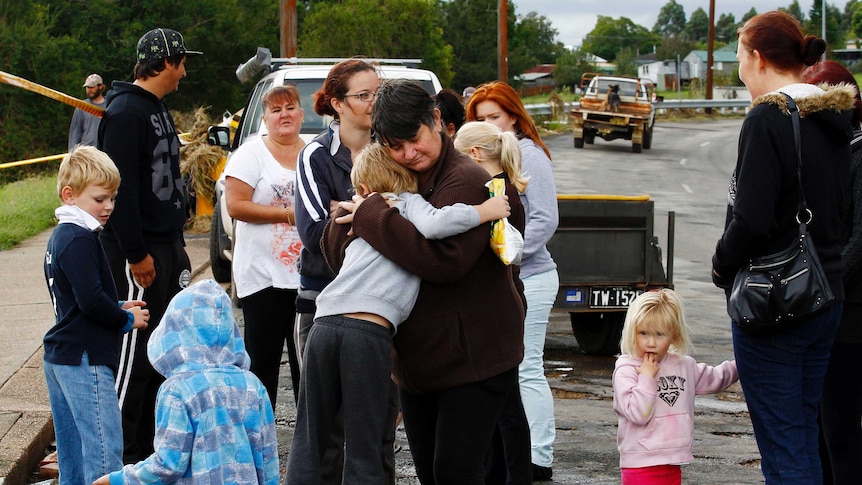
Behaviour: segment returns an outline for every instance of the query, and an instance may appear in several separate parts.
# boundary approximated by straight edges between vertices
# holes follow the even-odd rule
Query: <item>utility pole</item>
[[[507,82],[508,76],[507,32],[507,0],[499,0],[498,7],[498,81]]]
[[[826,38],[826,0],[821,0],[821,20],[822,38],[825,42]],[[821,60],[826,60],[826,51],[822,55]]]
[[[713,75],[714,53],[715,21],[715,0],[710,0],[709,7],[709,20],[708,43],[707,70],[707,77],[705,99],[709,100],[713,99]],[[705,111],[707,114],[711,114],[711,108],[706,108]]]
[[[296,6],[296,0],[280,0],[280,57],[296,57],[297,51],[297,29]]]

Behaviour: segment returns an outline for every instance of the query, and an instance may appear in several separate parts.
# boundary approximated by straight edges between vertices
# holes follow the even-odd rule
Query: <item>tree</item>
[[[656,58],[660,60],[675,59],[678,57],[683,58],[696,48],[696,44],[692,41],[687,39],[683,36],[677,36],[675,37],[664,37],[656,50]]]
[[[832,49],[842,45],[844,34],[840,30],[840,24],[841,12],[833,5],[826,4],[826,34],[825,39],[827,43],[827,48]],[[823,0],[814,0],[809,15],[809,21],[803,24],[803,29],[808,33],[821,37],[822,35],[822,12]]]
[[[800,7],[798,0],[794,0],[788,7],[784,8],[782,7],[777,10],[783,11],[791,15],[796,18],[799,22],[804,24],[805,20],[805,16]]]
[[[691,15],[685,27],[685,34],[688,39],[697,43],[704,43],[708,41],[709,29],[709,19],[707,14],[703,9],[699,7]]]
[[[617,54],[615,60],[616,67],[615,72],[617,75],[624,76],[637,77],[636,53],[631,47],[623,47]]]
[[[452,68],[453,56],[451,47],[444,41],[442,25],[433,3],[427,0],[353,0],[349,2],[318,2],[313,4],[305,19],[299,43],[298,50],[304,57],[349,57],[357,55],[385,58],[423,58],[423,67],[434,71],[444,85],[448,85],[453,76]]]
[[[474,86],[497,78],[497,0],[452,0],[442,3],[446,40],[452,47],[457,67],[451,86],[459,91],[468,86]],[[510,11],[514,12],[514,6],[509,1]],[[509,19],[514,20],[513,14]]]
[[[685,14],[683,6],[679,4],[674,0],[671,0],[662,7],[659,14],[656,22],[653,27],[652,32],[663,37],[675,37],[681,34],[685,28],[686,20]]]
[[[563,45],[555,40],[558,33],[552,26],[550,21],[544,16],[540,16],[535,12],[529,12],[526,16],[520,17],[514,27],[514,31],[510,33],[508,45],[509,69],[510,78],[538,64],[553,64],[558,56],[564,49]]]
[[[615,18],[599,15],[596,25],[587,35],[584,39],[582,48],[588,52],[611,61],[615,59],[617,54],[625,47],[631,48],[638,52],[652,52],[652,46],[659,42],[660,37],[625,17]]]
[[[753,7],[745,14],[744,14],[741,20],[741,24],[743,24],[758,14],[757,10]]]
[[[722,41],[720,42],[728,43],[732,42],[737,36],[736,31],[739,26],[736,22],[733,13],[729,14],[721,14],[716,22],[715,31],[716,39]]]
[[[582,75],[586,72],[596,71],[594,63],[590,62],[590,54],[581,48],[569,49],[565,49],[558,55],[554,69],[552,74],[557,84],[561,86],[574,87],[580,87],[580,82]]]

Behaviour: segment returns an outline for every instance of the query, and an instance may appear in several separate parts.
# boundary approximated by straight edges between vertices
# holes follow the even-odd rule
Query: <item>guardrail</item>
[[[746,109],[751,105],[751,100],[739,99],[715,99],[711,100],[701,99],[682,99],[680,100],[667,100],[654,102],[653,104],[658,111],[665,110],[690,109],[704,109],[708,108],[717,109],[723,113],[730,109],[734,112],[740,109]],[[549,103],[542,103],[540,104],[530,104],[525,106],[531,116],[551,116],[552,111]],[[566,112],[571,109],[579,106],[578,102],[565,103]]]

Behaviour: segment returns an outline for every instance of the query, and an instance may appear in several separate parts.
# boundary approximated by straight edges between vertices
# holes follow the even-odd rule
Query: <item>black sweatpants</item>
[[[300,372],[294,340],[295,304],[298,290],[269,287],[241,299],[244,319],[244,337],[246,349],[251,359],[250,370],[259,378],[266,388],[274,411],[276,406],[278,381],[281,359],[285,343],[287,343],[288,357],[291,374],[294,402],[298,399]]]
[[[135,329],[120,338],[120,355],[116,385],[122,417],[124,447],[123,460],[125,464],[137,463],[153,453],[155,399],[159,387],[164,379],[151,365],[147,356],[147,345],[150,334],[158,325],[171,299],[182,289],[188,286],[191,278],[190,262],[181,239],[171,243],[148,243],[148,248],[154,261],[156,276],[151,286],[145,289],[134,282],[130,267],[116,240],[104,236],[101,240],[105,250],[119,295],[122,300],[144,300],[150,313],[149,326],[145,329]]]

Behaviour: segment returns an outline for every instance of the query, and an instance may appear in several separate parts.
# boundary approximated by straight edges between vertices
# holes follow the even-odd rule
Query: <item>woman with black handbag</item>
[[[801,317],[792,313],[765,320],[734,318],[732,328],[735,355],[740,378],[761,456],[761,468],[768,484],[821,484],[822,478],[818,449],[818,407],[831,346],[841,316],[844,293],[841,276],[840,236],[842,215],[848,197],[850,118],[855,92],[852,87],[842,86],[825,89],[801,82],[803,67],[814,64],[826,50],[825,40],[803,34],[798,20],[785,13],[776,11],[754,16],[739,29],[739,77],[748,88],[754,101],[740,132],[737,164],[731,179],[725,230],[717,245],[713,259],[713,283],[727,291],[730,315],[746,314],[738,309],[745,292],[744,281],[734,283],[738,272],[750,269],[750,261],[790,249],[797,244],[817,251],[804,260],[819,260],[832,297],[818,302],[817,312]],[[803,295],[783,295],[780,286],[795,275],[783,275],[781,280],[764,284],[763,304],[769,311]],[[793,111],[798,117],[794,129]]]

